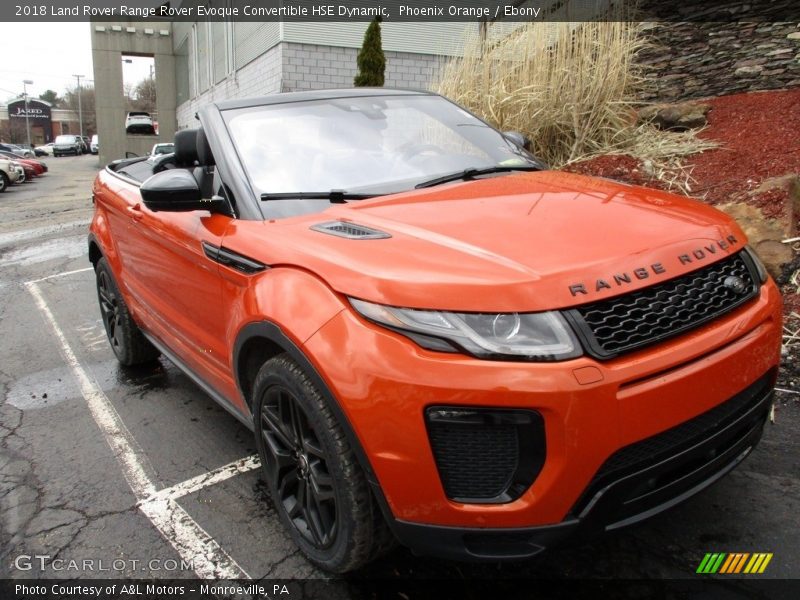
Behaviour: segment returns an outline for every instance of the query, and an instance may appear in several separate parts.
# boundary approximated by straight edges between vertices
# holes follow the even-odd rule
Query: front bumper
[[[627,465],[605,475],[597,475],[563,522],[556,525],[530,528],[465,528],[437,526],[395,521],[394,530],[399,540],[418,554],[461,560],[501,560],[529,558],[568,539],[581,538],[630,525],[671,508],[714,483],[739,464],[753,449],[760,439],[772,402],[775,371],[770,371],[748,388],[719,407],[673,429],[628,447],[612,456],[606,464],[625,453],[640,457]],[[671,445],[657,456],[649,453],[647,448]],[[687,436],[687,429],[695,434]]]
[[[770,280],[755,299],[711,323],[666,342],[602,363],[587,357],[560,363],[531,363],[488,361],[426,351],[400,335],[366,322],[345,309],[304,344],[307,354],[340,404],[364,450],[400,541],[421,553],[458,558],[517,558],[534,554],[567,535],[620,527],[663,510],[706,487],[738,463],[759,439],[780,357],[781,325],[780,293]],[[427,406],[449,406],[534,410],[543,416],[546,441],[546,462],[531,486],[514,501],[482,505],[448,499],[434,459],[424,417]],[[672,446],[658,464],[630,463],[619,477],[595,479],[607,462],[621,450],[651,439],[702,416],[759,383],[763,384],[741,422],[746,429],[726,429],[731,435],[706,431],[689,445]],[[651,489],[637,487],[654,478],[661,482]]]

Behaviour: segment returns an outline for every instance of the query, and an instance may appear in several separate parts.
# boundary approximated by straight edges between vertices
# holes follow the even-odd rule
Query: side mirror
[[[503,133],[504,137],[519,147],[526,150],[530,150],[530,139],[523,134],[519,132],[515,131],[507,131]]]
[[[199,186],[191,172],[184,169],[171,169],[155,174],[146,180],[140,187],[140,192],[145,206],[153,211],[161,211],[184,212],[198,210],[209,210],[213,212],[219,212],[225,210],[225,200],[218,196],[208,200],[204,200]]]

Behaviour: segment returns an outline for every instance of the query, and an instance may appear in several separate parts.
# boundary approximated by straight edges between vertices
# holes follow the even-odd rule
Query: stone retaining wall
[[[748,91],[778,89],[800,86],[800,23],[734,22],[658,22],[644,24],[650,45],[640,56],[639,62],[643,67],[649,84],[646,100],[671,101],[722,95]]]

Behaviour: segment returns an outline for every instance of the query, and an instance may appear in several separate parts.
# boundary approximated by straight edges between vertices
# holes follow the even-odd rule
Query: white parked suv
[[[90,150],[91,154],[98,154],[99,150],[99,139],[98,134],[94,134],[91,139],[90,146]]]
[[[151,116],[148,112],[132,111],[127,114],[126,121],[126,133],[155,134],[155,127]]]
[[[0,158],[0,193],[5,191],[10,185],[24,181],[25,177],[24,171],[21,165],[15,161],[2,158]]]

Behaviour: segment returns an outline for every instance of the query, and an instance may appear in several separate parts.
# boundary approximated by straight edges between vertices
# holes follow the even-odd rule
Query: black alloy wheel
[[[336,496],[326,457],[316,433],[311,426],[303,408],[290,390],[280,385],[273,385],[266,390],[261,412],[261,433],[274,489],[279,493],[277,498],[299,532],[308,542],[321,549],[330,547],[336,535],[337,523],[337,507]]]
[[[332,398],[324,390],[320,379],[313,380],[309,373],[287,354],[281,354],[266,361],[258,371],[252,388],[254,428],[263,474],[278,515],[293,540],[311,562],[328,571],[342,573],[354,570],[393,548],[396,542],[384,519],[348,438],[331,408]]]
[[[98,273],[98,278],[97,285],[101,314],[110,344],[116,353],[122,344],[122,332],[121,313],[119,303],[113,288],[111,287],[109,277],[105,271]]]
[[[107,260],[104,256],[96,263],[96,285],[102,320],[112,349],[119,362],[126,366],[130,366],[151,361],[157,358],[160,353],[147,339],[132,317],[115,281]]]

